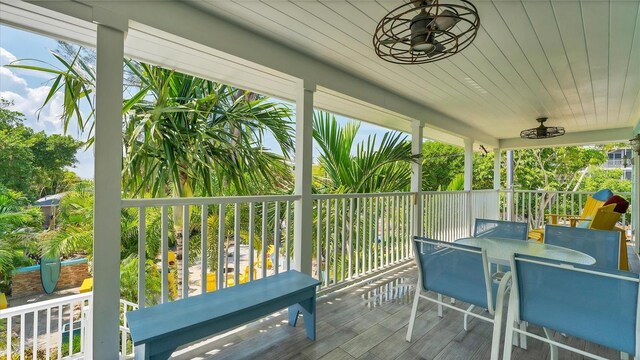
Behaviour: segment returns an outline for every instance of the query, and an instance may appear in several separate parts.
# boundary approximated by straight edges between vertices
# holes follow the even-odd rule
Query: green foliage
[[[323,170],[326,177],[319,180],[322,192],[341,193],[367,193],[401,191],[409,189],[411,170],[409,164],[419,158],[411,154],[411,144],[400,132],[389,132],[384,134],[378,145],[376,136],[370,136],[364,141],[355,145],[355,150],[352,154],[356,134],[360,125],[352,121],[344,126],[340,126],[333,115],[323,112],[315,112],[314,117],[314,137],[320,149],[318,161]]]
[[[436,191],[440,189],[445,188],[451,183],[458,174],[464,174],[464,151],[462,148],[455,146],[433,141],[425,141],[423,144],[423,158],[422,191]]]
[[[8,293],[11,280],[11,271],[17,267],[29,265],[33,264],[33,258],[27,257],[31,254],[37,253],[37,249],[33,248],[35,233],[41,228],[42,220],[42,214],[39,209],[28,206],[28,201],[21,193],[10,190],[0,184],[0,292]]]
[[[591,168],[585,177],[580,187],[580,191],[587,191],[594,192],[604,188],[607,188],[611,190],[615,193],[631,192],[632,185],[631,180],[622,180],[623,172],[621,169],[613,169]]]
[[[122,260],[120,267],[120,298],[135,303],[138,301],[138,268],[139,260],[133,253]],[[152,306],[159,303],[161,291],[161,281],[160,266],[150,259],[147,259],[145,265],[145,306]]]
[[[0,183],[11,189],[22,192],[28,197],[32,199],[45,194],[51,194],[65,190],[65,167],[74,165],[77,161],[76,153],[82,144],[69,136],[53,135],[47,135],[43,132],[36,132],[23,124],[24,118],[21,113],[7,110],[11,103],[0,98],[0,170]]]

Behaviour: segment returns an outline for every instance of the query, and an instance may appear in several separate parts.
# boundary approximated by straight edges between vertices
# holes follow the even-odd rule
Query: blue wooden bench
[[[306,333],[309,339],[315,340],[316,294],[316,287],[321,282],[305,274],[293,270],[232,287],[127,313],[127,318],[135,348],[135,359],[167,359],[178,347],[260,318],[287,307],[289,315],[289,325],[295,326],[299,313],[303,314]]]

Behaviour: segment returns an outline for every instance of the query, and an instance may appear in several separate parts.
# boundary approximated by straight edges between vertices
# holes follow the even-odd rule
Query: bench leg
[[[136,360],[166,360],[170,358],[175,349],[169,350],[164,352],[151,355],[150,347],[147,343],[142,345],[135,346],[134,351],[134,355]]]
[[[302,312],[304,319],[305,330],[308,338],[315,341],[316,333],[316,328],[315,324],[316,320],[316,299],[315,294],[312,298],[291,306],[288,308],[289,318],[289,325],[295,327],[297,322],[298,316]]]

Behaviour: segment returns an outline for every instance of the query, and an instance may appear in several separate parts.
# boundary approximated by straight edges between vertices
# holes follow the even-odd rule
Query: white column
[[[316,90],[316,85],[307,81],[300,81],[296,86],[296,127],[295,172],[295,195],[302,197],[296,203],[294,209],[294,257],[295,269],[304,273],[311,274],[312,270],[312,248],[313,216],[312,181],[313,145],[313,111],[314,101],[313,97]]]
[[[464,161],[464,190],[468,191],[472,190],[473,174],[473,143],[474,143],[473,139],[465,138],[464,141],[464,151],[465,149],[464,156],[465,154]]]
[[[97,66],[96,89],[95,155],[94,249],[93,268],[94,277],[93,292],[93,306],[92,359],[118,359],[119,344],[120,250],[120,233],[122,138],[123,68],[124,44],[124,31],[98,24],[97,29]]]
[[[513,150],[508,150],[507,153],[507,211],[507,220],[511,222],[513,218],[514,202],[514,192],[513,194],[514,186],[514,165]]]
[[[501,187],[501,149],[498,147],[494,149],[494,190],[500,191]]]
[[[412,163],[411,186],[411,192],[415,194],[414,199],[413,236],[422,236],[422,198],[421,194],[422,188],[422,161],[423,133],[424,126],[418,121],[414,121],[412,124],[412,136],[411,140],[412,150],[412,154],[421,156],[418,162]]]

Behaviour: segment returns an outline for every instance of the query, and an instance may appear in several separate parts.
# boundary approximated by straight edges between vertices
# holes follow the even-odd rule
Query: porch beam
[[[412,152],[413,155],[419,155],[420,157],[418,162],[412,163],[411,184],[411,192],[415,193],[414,202],[413,233],[416,236],[422,236],[422,198],[421,194],[422,188],[422,173],[423,169],[422,158],[423,137],[424,128],[423,124],[415,120],[412,124],[411,140]]]
[[[312,181],[313,145],[313,124],[315,83],[305,80],[301,80],[296,85],[296,126],[295,159],[295,194],[301,197],[296,202],[294,208],[294,268],[301,272],[311,275],[312,269],[312,248],[313,216]]]
[[[468,191],[472,190],[473,174],[473,148],[474,140],[470,138],[465,138],[464,141],[464,190]]]
[[[95,175],[94,230],[94,244],[93,273],[94,278],[92,320],[92,359],[114,359],[118,357],[119,346],[120,242],[122,135],[123,69],[124,43],[125,34],[122,30],[99,23],[97,27],[97,45],[96,110],[94,154]]]

